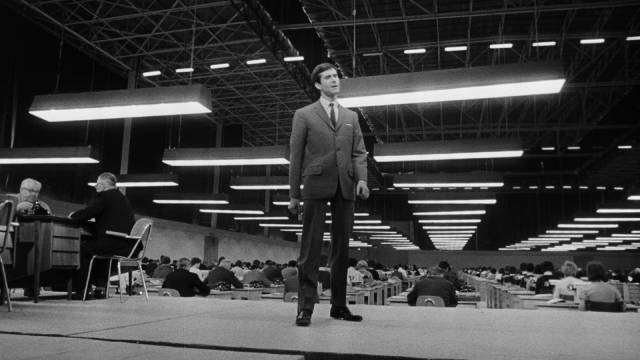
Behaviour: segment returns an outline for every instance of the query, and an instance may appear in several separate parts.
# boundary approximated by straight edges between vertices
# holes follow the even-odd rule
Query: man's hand
[[[290,201],[288,206],[288,210],[293,214],[297,214],[299,205],[300,205],[300,200],[296,198],[290,198]]]
[[[360,180],[362,181],[358,181],[356,189],[356,193],[359,198],[363,200],[364,200],[368,199],[369,195],[369,190],[366,181]]]

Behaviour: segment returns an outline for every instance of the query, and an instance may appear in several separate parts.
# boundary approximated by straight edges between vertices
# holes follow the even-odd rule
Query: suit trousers
[[[349,239],[352,231],[355,201],[344,199],[339,186],[333,198],[327,199],[304,199],[303,214],[303,228],[301,240],[300,255],[298,261],[298,277],[299,281],[298,294],[298,312],[304,310],[312,313],[315,305],[318,301],[317,287],[321,253],[327,208],[326,204],[329,200],[331,206],[331,256],[330,260],[331,274],[331,289],[332,293],[331,302],[334,306],[346,306],[346,283],[348,263]]]

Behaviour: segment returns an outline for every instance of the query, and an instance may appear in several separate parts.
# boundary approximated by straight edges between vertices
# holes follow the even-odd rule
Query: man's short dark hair
[[[337,71],[337,67],[330,63],[321,63],[314,67],[314,68],[311,74],[311,78],[314,83],[320,83],[320,74],[325,71],[328,70],[333,69]]]

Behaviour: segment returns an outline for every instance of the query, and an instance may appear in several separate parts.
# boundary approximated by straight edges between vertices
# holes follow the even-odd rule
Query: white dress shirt
[[[335,100],[331,102],[323,97],[320,97],[320,102],[322,106],[326,112],[329,119],[331,118],[330,113],[331,109],[330,104],[334,103],[334,109],[336,124],[340,123],[339,122],[338,107],[338,102],[339,101]]]

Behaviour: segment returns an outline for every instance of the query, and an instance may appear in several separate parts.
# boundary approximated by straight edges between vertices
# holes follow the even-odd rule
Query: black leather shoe
[[[363,320],[362,316],[352,314],[346,305],[345,307],[332,307],[330,312],[330,316],[335,319],[341,320],[358,322]]]
[[[305,310],[299,312],[296,318],[295,324],[298,326],[309,326],[311,322],[311,313]]]

